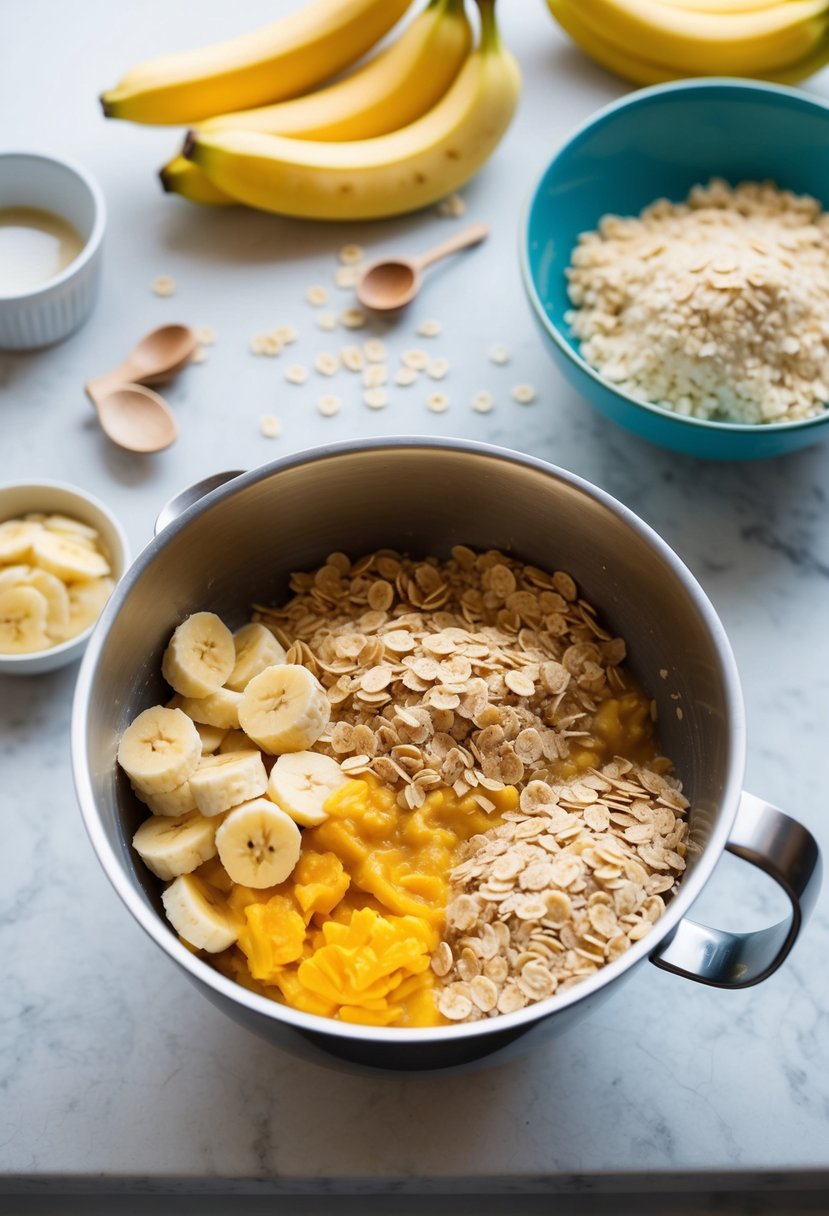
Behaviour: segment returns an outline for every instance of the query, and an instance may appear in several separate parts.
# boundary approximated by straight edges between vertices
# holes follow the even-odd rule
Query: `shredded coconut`
[[[565,315],[585,359],[608,380],[638,398],[691,417],[752,424],[806,419],[824,411],[829,390],[829,217],[813,197],[798,196],[771,183],[743,183],[734,188],[717,178],[695,187],[682,205],[658,199],[637,218],[602,217],[598,230],[581,235],[567,271],[569,297],[575,308]]]

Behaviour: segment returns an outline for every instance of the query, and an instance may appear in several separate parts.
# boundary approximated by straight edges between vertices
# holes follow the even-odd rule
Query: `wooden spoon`
[[[178,423],[164,399],[151,389],[137,384],[125,384],[95,401],[96,408],[102,429],[112,441],[121,447],[137,453],[150,453],[160,451],[170,446],[178,436]]]
[[[399,309],[410,303],[420,289],[422,281],[422,270],[450,254],[483,241],[489,233],[489,227],[484,224],[475,224],[418,257],[409,258],[401,257],[376,261],[365,268],[356,286],[356,295],[362,305],[374,311],[390,311]]]
[[[92,379],[85,386],[85,391],[95,405],[114,390],[128,384],[157,384],[165,382],[189,362],[198,344],[198,339],[194,330],[188,326],[180,324],[168,324],[153,330],[140,340],[122,363],[113,371]]]

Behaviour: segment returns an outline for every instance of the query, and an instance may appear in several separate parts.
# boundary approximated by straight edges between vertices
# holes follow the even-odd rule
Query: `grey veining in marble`
[[[184,0],[5,1],[0,78],[0,144],[50,148],[78,158],[100,178],[110,207],[103,295],[89,326],[62,345],[36,355],[0,357],[0,478],[62,477],[93,489],[119,513],[138,552],[162,503],[185,484],[224,467],[244,468],[301,447],[348,436],[408,432],[468,436],[520,448],[572,469],[620,498],[660,531],[701,580],[729,631],[743,679],[749,721],[748,787],[801,817],[829,849],[826,767],[829,686],[828,446],[753,467],[708,465],[645,446],[596,416],[563,384],[539,344],[520,287],[515,251],[518,216],[532,182],[567,131],[622,88],[561,40],[539,0],[503,5],[505,30],[525,66],[526,95],[521,114],[499,154],[466,193],[469,217],[493,223],[491,241],[435,274],[403,328],[376,327],[395,354],[413,344],[414,322],[434,315],[444,326],[429,348],[452,359],[446,415],[428,413],[424,385],[396,391],[389,409],[371,413],[347,378],[287,387],[283,367],[351,339],[316,331],[304,289],[330,279],[339,245],[354,239],[375,250],[421,249],[452,228],[433,214],[352,228],[298,224],[257,215],[198,212],[160,193],[153,173],[176,144],[177,132],[104,123],[94,97],[134,60],[174,47],[254,26],[291,7],[289,0],[249,0],[242,11],[202,0],[197,31]],[[515,1062],[457,1078],[360,1078],[303,1064],[250,1037],[202,999],[144,937],[112,893],[84,836],[71,783],[67,734],[75,669],[29,680],[0,680],[0,944],[0,1172],[8,1185],[17,1177],[143,1178],[148,1186],[245,1179],[307,1190],[353,1186],[362,1178],[433,1190],[465,1179],[473,1190],[493,1179],[514,1190],[597,1184],[604,1174],[674,1177],[780,1174],[813,1179],[829,1169],[829,925],[826,898],[787,966],[768,982],[741,995],[706,989],[646,967],[611,1001],[568,1035]],[[155,459],[138,459],[114,449],[98,432],[81,390],[83,381],[114,363],[143,331],[172,319],[213,325],[220,336],[206,363],[189,369],[168,395],[182,427],[180,443]],[[779,912],[778,893],[746,864],[727,858],[705,895],[698,915],[724,927],[753,928]],[[281,362],[248,355],[249,335],[282,321],[298,324],[301,340]],[[320,418],[314,400],[326,391],[342,392],[346,403],[338,418]],[[517,380],[535,383],[539,401],[529,408],[511,403],[508,390]],[[167,301],[152,296],[149,283],[161,272],[176,277],[178,293]],[[282,439],[261,438],[257,420],[266,411],[283,417]],[[492,415],[476,415],[469,400],[482,387],[497,395]],[[485,357],[493,341],[509,345],[512,363],[497,369]],[[827,92],[826,75],[810,87]]]

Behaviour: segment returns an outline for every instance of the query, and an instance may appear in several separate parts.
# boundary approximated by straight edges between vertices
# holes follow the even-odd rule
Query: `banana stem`
[[[494,50],[500,44],[500,37],[495,14],[495,0],[477,0],[481,16],[480,50]]]

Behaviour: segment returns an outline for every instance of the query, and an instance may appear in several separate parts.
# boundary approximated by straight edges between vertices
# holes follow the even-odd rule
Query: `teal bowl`
[[[772,180],[781,187],[814,196],[829,210],[829,106],[811,96],[787,87],[739,80],[707,78],[671,83],[641,90],[601,110],[580,128],[554,157],[533,192],[522,225],[520,248],[523,281],[537,322],[557,367],[574,388],[604,415],[647,441],[690,455],[721,460],[744,460],[779,456],[829,437],[829,410],[810,420],[757,425],[717,422],[685,417],[659,406],[643,403],[603,379],[580,355],[578,341],[569,336],[565,313],[570,307],[564,273],[580,233],[594,229],[603,214],[636,215],[657,197],[683,201],[693,185],[721,176],[733,185],[744,180]]]

